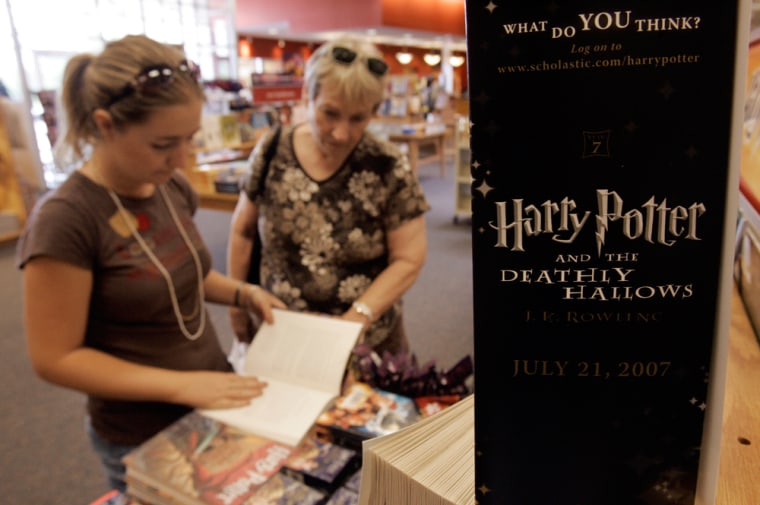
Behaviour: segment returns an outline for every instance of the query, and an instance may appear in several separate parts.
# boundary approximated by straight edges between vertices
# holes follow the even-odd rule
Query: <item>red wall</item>
[[[382,0],[382,25],[415,29],[458,35],[465,35],[465,13],[463,0]]]
[[[464,0],[237,0],[235,21],[236,29],[240,32],[245,32],[247,28],[270,24],[286,22],[293,33],[363,27],[376,27],[381,26],[407,28],[459,35],[465,35],[465,23]]]
[[[277,23],[288,22],[289,31],[296,33],[358,27],[369,27],[381,25],[381,0],[237,0],[236,4],[235,27],[240,32],[245,32],[246,28]]]

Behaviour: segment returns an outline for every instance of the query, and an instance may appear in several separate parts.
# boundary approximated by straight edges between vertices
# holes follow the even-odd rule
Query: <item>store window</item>
[[[55,139],[54,99],[61,82],[66,62],[75,54],[83,52],[99,52],[106,41],[117,39],[129,34],[144,34],[159,41],[182,46],[189,57],[200,65],[204,80],[236,79],[237,57],[234,24],[234,0],[68,0],[64,2],[57,0],[7,0],[5,10],[0,14],[4,35],[0,42],[2,61],[10,63],[3,72],[4,84],[13,100],[26,101],[31,111],[46,187],[55,187],[65,175],[53,164],[51,144]]]

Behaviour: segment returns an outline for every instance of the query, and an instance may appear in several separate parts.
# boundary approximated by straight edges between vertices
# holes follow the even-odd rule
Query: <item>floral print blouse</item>
[[[264,162],[263,154],[272,137],[270,133],[252,154],[248,174],[242,178],[241,187],[259,209],[259,228],[262,239],[261,284],[285,302],[291,310],[310,311],[339,315],[347,311],[352,304],[388,265],[387,233],[430,209],[420,185],[407,160],[394,145],[381,141],[367,131],[346,161],[331,177],[323,181],[315,181],[304,171],[294,153],[292,140],[294,127],[282,127],[278,145],[267,172],[263,190],[260,182]],[[402,315],[400,299],[365,333],[365,342],[375,347],[385,340]]]

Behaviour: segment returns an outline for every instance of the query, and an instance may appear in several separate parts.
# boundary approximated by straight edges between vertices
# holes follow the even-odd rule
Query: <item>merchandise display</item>
[[[208,418],[193,411],[163,430],[123,458],[127,468],[127,494],[154,505],[169,504],[196,505],[206,504],[219,505],[240,505],[253,495],[266,492],[262,490],[292,454],[292,448]]]
[[[331,493],[344,484],[351,473],[356,471],[360,463],[360,456],[354,450],[312,437],[307,437],[294,451],[281,470],[285,474],[310,486],[326,492]]]

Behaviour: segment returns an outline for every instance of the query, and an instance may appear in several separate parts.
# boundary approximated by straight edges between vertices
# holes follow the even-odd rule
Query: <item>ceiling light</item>
[[[424,62],[430,66],[434,66],[439,64],[441,60],[441,55],[437,53],[432,52],[428,53],[427,53],[423,56]]]
[[[238,54],[240,58],[248,59],[253,56],[253,48],[252,44],[250,40],[246,38],[241,38],[238,42]]]
[[[452,67],[459,67],[463,64],[465,60],[464,56],[458,55],[451,55],[449,58],[449,62]]]
[[[403,65],[409,64],[412,61],[413,57],[412,53],[411,53],[406,50],[402,51],[400,51],[395,54],[397,61]]]

